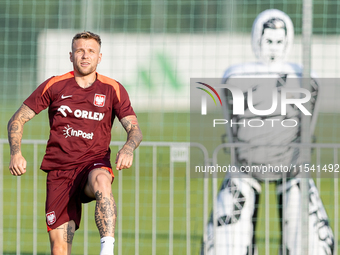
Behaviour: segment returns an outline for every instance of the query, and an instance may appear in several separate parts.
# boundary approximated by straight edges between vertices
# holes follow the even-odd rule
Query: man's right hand
[[[12,155],[11,158],[10,162],[9,169],[12,175],[19,176],[24,175],[22,174],[26,173],[26,167],[27,163],[25,159],[21,154],[22,153],[17,153],[19,154]]]
[[[23,127],[25,123],[31,119],[36,115],[34,111],[24,104],[22,105],[9,121],[7,126],[8,132],[8,138],[10,146],[10,152],[11,156],[9,168],[12,175],[20,176],[26,172],[26,167],[27,163],[25,159],[21,153],[21,142],[23,131]]]

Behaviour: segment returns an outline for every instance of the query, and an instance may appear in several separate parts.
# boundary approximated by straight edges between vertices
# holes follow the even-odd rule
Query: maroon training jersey
[[[94,161],[100,159],[110,159],[110,154],[109,146],[111,139],[111,128],[116,115],[119,120],[129,115],[135,115],[130,103],[127,92],[121,84],[114,80],[98,74],[95,82],[88,88],[82,88],[76,83],[73,71],[63,75],[50,78],[40,85],[23,103],[29,107],[37,114],[48,107],[50,130],[50,136],[47,145],[46,152],[40,169],[47,170],[66,170],[73,169],[77,164]]]

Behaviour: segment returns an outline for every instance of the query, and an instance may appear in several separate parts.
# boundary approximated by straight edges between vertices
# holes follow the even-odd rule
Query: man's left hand
[[[116,170],[120,170],[130,168],[132,164],[133,160],[133,151],[125,146],[117,153],[116,158],[115,165],[116,163]]]

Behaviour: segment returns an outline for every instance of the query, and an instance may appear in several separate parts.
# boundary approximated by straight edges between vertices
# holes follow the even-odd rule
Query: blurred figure
[[[293,104],[286,105],[286,114],[281,116],[280,97],[283,88],[302,88],[302,68],[299,64],[285,62],[284,60],[293,42],[294,30],[291,19],[282,11],[271,9],[259,14],[253,24],[252,31],[252,48],[259,62],[245,63],[228,68],[224,75],[223,83],[241,88],[245,98],[245,111],[243,115],[233,115],[233,99],[228,89],[223,89],[222,94],[224,98],[223,106],[224,118],[238,124],[227,127],[228,142],[240,142],[249,144],[249,146],[236,149],[236,166],[240,169],[245,166],[278,166],[301,165],[307,162],[302,158],[299,149],[286,146],[291,144],[300,142],[302,111]],[[217,198],[217,207],[216,216],[217,222],[216,237],[214,237],[212,215],[208,224],[208,228],[206,248],[209,254],[232,255],[258,254],[255,239],[255,229],[259,197],[261,193],[261,182],[266,178],[275,183],[278,197],[278,205],[280,216],[284,215],[286,236],[281,243],[280,254],[284,248],[287,255],[296,255],[301,254],[301,231],[308,231],[300,227],[301,218],[300,207],[301,203],[300,176],[297,172],[287,172],[285,188],[282,184],[282,172],[254,173],[240,173],[236,176],[227,175],[223,182]],[[309,179],[309,255],[325,255],[333,254],[334,244],[333,234],[328,222],[328,218],[313,179]],[[319,84],[316,79],[311,79],[311,110],[312,117],[310,131],[313,136],[317,117]],[[273,102],[273,91],[277,91],[279,95],[277,99],[277,109],[268,114],[261,116],[253,114],[247,102],[248,97],[252,97],[252,107],[258,110],[264,110],[271,109]],[[263,124],[260,128],[245,124],[251,120]],[[298,124],[292,127],[281,126],[282,121],[288,121]],[[301,93],[293,93],[286,96],[290,98],[302,98]],[[287,192],[283,202],[282,192]],[[216,247],[214,247],[214,238],[216,238]]]

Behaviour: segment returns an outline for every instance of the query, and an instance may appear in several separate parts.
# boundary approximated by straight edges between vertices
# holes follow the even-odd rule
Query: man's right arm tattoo
[[[9,121],[7,126],[8,132],[8,138],[10,146],[10,155],[14,155],[20,152],[21,150],[21,141],[23,133],[23,127],[25,123],[31,119],[36,115],[34,111],[24,104],[22,104],[20,108],[18,110],[12,117]]]

